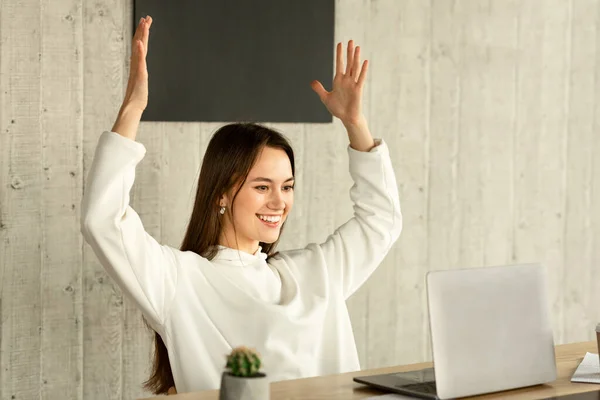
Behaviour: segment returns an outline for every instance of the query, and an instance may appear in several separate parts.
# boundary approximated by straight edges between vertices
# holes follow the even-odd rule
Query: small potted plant
[[[268,400],[270,397],[270,390],[269,383],[265,374],[259,371],[261,366],[261,360],[259,354],[254,350],[241,346],[233,349],[231,353],[227,356],[226,369],[223,373],[221,383],[219,398],[221,400]]]

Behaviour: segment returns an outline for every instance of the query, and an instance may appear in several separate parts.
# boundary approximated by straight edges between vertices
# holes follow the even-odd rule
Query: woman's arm
[[[130,206],[130,192],[135,179],[135,168],[147,152],[142,144],[124,137],[116,133],[107,131],[101,134],[87,178],[81,208],[81,233],[108,274],[128,297],[133,300],[147,318],[154,329],[159,331],[166,317],[169,305],[174,297],[177,283],[178,263],[177,250],[160,244],[146,232],[139,216]]]
[[[349,171],[354,184],[350,190],[350,198],[353,204],[353,217],[339,227],[321,244],[311,244],[303,249],[280,252],[281,256],[290,260],[295,267],[295,271],[303,277],[302,281],[313,284],[318,275],[313,268],[323,264],[326,269],[326,283],[346,299],[361,286],[381,263],[399,237],[402,229],[402,217],[396,180],[387,145],[384,140],[374,140],[375,146],[369,151],[358,151],[348,145]]]
[[[81,232],[109,275],[119,286],[126,295],[134,301],[155,329],[159,330],[166,316],[169,304],[175,293],[178,265],[175,249],[161,245],[145,231],[139,216],[129,205],[130,191],[135,179],[135,168],[145,155],[145,147],[135,139],[141,116],[147,104],[147,75],[145,58],[151,18],[147,17],[141,20],[132,41],[132,60],[128,85],[124,101],[112,131],[103,133],[99,140],[88,176],[82,201]]]
[[[358,151],[349,146],[348,150],[349,160],[349,171],[354,184],[350,190],[350,198],[353,204],[353,217],[334,231],[326,240],[314,248],[319,249],[326,264],[332,284],[341,288],[344,298],[347,298],[361,286],[381,263],[399,237],[402,229],[402,217],[396,181],[387,145],[383,140],[375,140],[376,146],[367,152]]]
[[[127,104],[123,104],[120,110],[116,120],[111,131],[119,134],[124,137],[132,140],[136,140],[136,135],[143,111],[139,109]]]
[[[131,57],[129,78],[125,96],[117,118],[113,126],[112,131],[132,140],[135,140],[142,114],[147,106],[148,98],[148,74],[146,60],[146,56],[148,51],[149,33],[152,22],[151,16],[145,18],[141,18],[132,41],[132,53]]]
[[[313,81],[311,86],[331,114],[335,117],[339,118],[346,128],[349,138],[351,147],[356,150],[366,152],[375,146],[374,141],[368,128],[366,120],[362,112],[362,93],[368,70],[368,61],[366,60],[360,66],[360,46],[354,47],[354,43],[350,39],[347,49],[347,64],[345,72],[342,51],[342,44],[338,43],[336,50],[336,74],[333,81],[333,88],[331,92],[326,91],[320,81]]]
[[[320,245],[309,245],[305,251],[293,252],[288,253],[300,265],[310,264],[321,260],[325,262],[331,284],[340,288],[345,298],[349,297],[370,275],[381,262],[399,236],[402,228],[402,220],[397,185],[387,146],[383,140],[375,141],[370,133],[366,120],[361,111],[361,98],[368,65],[367,60],[360,67],[360,47],[355,47],[350,40],[347,51],[347,66],[344,72],[341,43],[337,45],[336,68],[332,91],[328,93],[318,81],[312,83],[313,88],[332,115],[340,119],[346,128],[350,143],[348,150],[350,164],[349,168],[354,184],[350,191],[350,197],[353,203],[354,215],[351,219],[341,226]]]

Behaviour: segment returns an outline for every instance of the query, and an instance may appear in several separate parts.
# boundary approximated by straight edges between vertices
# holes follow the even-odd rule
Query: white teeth
[[[278,222],[281,220],[281,216],[268,216],[258,215],[259,218],[267,222],[274,223]]]

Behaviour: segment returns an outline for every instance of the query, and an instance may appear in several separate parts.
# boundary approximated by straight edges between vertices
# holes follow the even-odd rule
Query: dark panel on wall
[[[184,0],[171,1],[159,0],[135,0],[134,27],[142,16],[149,15],[153,17],[148,55],[149,85],[149,104],[141,120],[150,121],[224,121],[289,122],[331,122],[332,118],[310,87],[310,82],[316,78],[330,91],[334,70],[334,0],[294,0],[222,1]]]

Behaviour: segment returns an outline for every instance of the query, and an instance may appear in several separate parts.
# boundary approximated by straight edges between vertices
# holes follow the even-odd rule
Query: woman
[[[82,233],[109,274],[136,304],[155,333],[155,356],[152,375],[145,386],[157,395],[175,388],[180,392],[218,388],[227,353],[234,347],[243,345],[255,348],[262,354],[264,370],[273,381],[350,371],[360,368],[348,312],[345,301],[369,276],[380,263],[400,234],[401,218],[397,187],[387,147],[382,140],[373,140],[361,111],[361,95],[367,72],[367,61],[360,65],[360,48],[348,42],[347,66],[344,71],[341,43],[337,45],[336,70],[332,92],[327,92],[317,80],[311,84],[327,109],[345,125],[350,143],[348,149],[351,175],[355,183],[350,192],[355,215],[320,244],[311,244],[303,249],[276,253],[275,248],[285,221],[292,207],[295,168],[292,149],[284,137],[271,129],[254,124],[230,124],[219,129],[211,139],[204,157],[193,212],[180,250],[161,245],[145,232],[139,217],[129,205],[129,192],[134,182],[136,165],[144,158],[145,148],[135,140],[139,121],[148,101],[146,57],[151,17],[141,18],[133,39],[131,68],[125,99],[112,130],[101,135],[89,174],[82,209]]]

